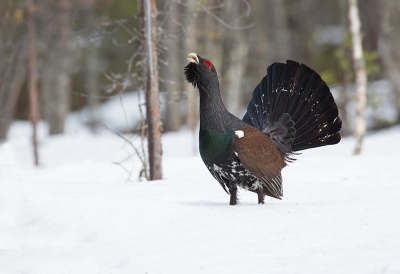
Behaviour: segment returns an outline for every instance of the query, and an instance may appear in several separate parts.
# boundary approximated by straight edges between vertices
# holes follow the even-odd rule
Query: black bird
[[[210,172],[230,196],[230,205],[238,204],[237,188],[240,187],[258,194],[258,203],[263,204],[265,195],[279,199],[283,196],[281,171],[293,158],[297,151],[339,143],[341,139],[339,132],[342,122],[338,114],[338,110],[328,86],[315,71],[303,64],[288,60],[286,64],[280,63],[274,63],[268,67],[267,74],[255,88],[252,98],[247,107],[247,111],[242,120],[230,113],[225,107],[222,101],[216,69],[211,62],[194,53],[190,53],[187,59],[191,62],[184,68],[184,74],[187,81],[200,90],[200,115],[199,148],[202,159]]]

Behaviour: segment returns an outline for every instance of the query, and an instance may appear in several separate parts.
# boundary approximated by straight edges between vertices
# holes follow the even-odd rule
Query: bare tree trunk
[[[180,41],[175,36],[177,32],[178,28],[177,22],[174,21],[179,11],[177,10],[178,6],[174,5],[170,11],[170,12],[167,24],[168,31],[172,34],[168,45],[168,58],[169,64],[166,68],[166,79],[169,81],[173,81],[173,83],[166,83],[167,96],[166,115],[164,126],[165,131],[177,131],[180,129],[181,121],[181,113],[180,102],[182,83],[179,79],[182,79],[182,69],[178,66],[182,63],[177,60],[181,60],[184,56],[181,55],[180,46]]]
[[[348,66],[342,64],[340,74],[340,80],[341,86],[339,89],[338,98],[335,99],[339,110],[339,114],[342,120],[342,128],[340,132],[342,136],[347,136],[351,134],[352,130],[349,124],[349,118],[347,110],[347,106],[350,99],[349,96],[349,77],[351,74],[351,67],[346,67]],[[338,2],[340,10],[340,24],[345,28],[348,24],[348,17],[346,15],[348,0],[340,0]],[[340,50],[342,53],[339,58],[341,63],[343,59],[347,59],[345,53],[347,50],[346,39],[340,44]]]
[[[249,48],[247,42],[240,38],[242,37],[238,35],[234,37],[235,45],[230,53],[230,65],[228,70],[228,74],[229,82],[228,89],[229,95],[228,93],[226,104],[229,111],[236,116],[240,116],[242,113],[243,100],[243,96],[242,81],[244,76],[244,72],[247,64],[247,56]]]
[[[398,0],[386,0],[383,2],[384,6],[384,14],[382,22],[383,44],[382,50],[383,54],[383,58],[385,70],[391,82],[393,90],[393,96],[394,96],[397,113],[397,122],[400,122],[400,66],[399,62],[400,58],[400,37],[397,32],[400,28],[400,6]]]
[[[199,121],[199,93],[195,90],[194,90],[190,84],[186,83],[187,105],[186,107],[187,111],[187,125],[191,133],[192,137],[192,141],[193,155],[198,155],[198,145],[197,147],[198,134],[196,131]],[[186,17],[186,25],[188,25],[187,32],[187,37],[185,40],[185,53],[184,58],[186,58],[188,54],[195,51],[198,40],[198,34],[196,30],[196,17],[192,18]],[[193,6],[189,6],[188,11],[189,14],[195,11],[195,8]],[[183,68],[180,69],[181,73],[183,73]],[[189,20],[192,19],[192,21]]]
[[[91,132],[95,134],[97,132],[99,125],[98,98],[98,61],[97,56],[96,49],[92,43],[90,43],[87,49],[86,64],[86,78],[85,76],[86,84],[86,92],[88,96],[88,104],[90,120],[90,124]]]
[[[258,74],[253,78],[258,80],[264,78],[267,66],[274,62],[275,58],[271,58],[272,46],[272,40],[269,38],[271,30],[271,26],[269,26],[269,16],[265,16],[265,11],[269,9],[269,1],[256,1],[252,4],[252,8],[254,11],[254,19],[257,23],[254,28],[254,31],[251,32],[251,42],[252,48],[249,54],[251,60],[247,61],[250,63],[259,61],[260,56],[262,56],[262,62],[265,66],[265,70],[261,70],[261,72],[257,72],[260,70],[256,70],[251,74],[256,73]]]
[[[70,20],[71,4],[69,0],[59,0],[56,4],[56,10],[58,18],[48,26],[48,31],[46,39],[48,54],[47,52],[42,79],[42,94],[45,107],[44,115],[49,124],[49,132],[51,135],[56,134],[60,134],[64,132],[64,128],[65,120],[69,110],[71,85],[70,69],[71,65],[71,56],[69,53],[71,32],[70,29]]]
[[[242,80],[243,80],[245,69],[247,65],[248,53],[249,47],[248,45],[246,31],[235,30],[236,33],[227,38],[231,47],[229,54],[229,64],[227,73],[228,79],[228,87],[226,99],[226,106],[229,111],[234,115],[239,116],[242,114],[243,98]],[[239,17],[240,13],[240,2],[232,2],[231,7],[230,18],[235,18]]]
[[[145,69],[146,108],[148,131],[148,143],[150,174],[150,180],[158,180],[162,179],[162,155],[161,136],[160,119],[159,96],[158,61],[156,45],[156,31],[157,13],[155,0],[142,0],[144,27],[144,37],[143,46],[145,53],[145,58],[144,62],[146,66]]]
[[[8,129],[13,119],[16,105],[22,86],[22,85],[26,78],[26,41],[25,36],[15,39],[15,42],[8,41],[0,44],[0,60],[2,60],[2,64],[0,68],[0,140],[5,140],[7,135]]]
[[[28,0],[28,19],[27,23],[28,31],[28,58],[29,78],[28,85],[29,91],[30,113],[30,118],[32,125],[33,131],[32,140],[34,156],[34,162],[37,167],[39,165],[37,143],[37,135],[36,128],[37,122],[39,118],[39,108],[38,89],[37,82],[38,84],[37,62],[36,45],[35,32],[34,9],[34,5],[33,0]]]
[[[13,120],[18,98],[23,84],[26,80],[27,64],[27,37],[26,32],[27,25],[25,20],[23,20],[24,14],[22,10],[18,8],[21,3],[14,3],[17,1],[3,1],[4,5],[0,5],[2,14],[3,14],[0,18],[0,141],[5,140],[7,136],[8,130],[10,125]]]
[[[352,36],[353,59],[355,72],[356,72],[356,92],[357,114],[354,131],[356,139],[356,147],[354,153],[356,155],[360,154],[361,150],[362,142],[364,136],[366,132],[366,124],[364,114],[366,104],[367,96],[367,76],[365,64],[365,61],[363,57],[362,39],[361,32],[361,24],[360,20],[357,0],[349,0],[349,11],[350,29]]]
[[[90,120],[90,124],[91,132],[96,134],[99,126],[98,97],[98,67],[99,65],[97,51],[94,45],[94,41],[87,41],[89,42],[88,46],[86,50],[87,53],[86,58],[86,73],[85,77],[86,85],[86,92],[88,96],[88,104]],[[91,1],[86,1],[86,7],[88,10],[86,18],[87,25],[93,25],[95,21],[94,14],[94,6]],[[90,31],[88,34],[89,36],[94,35]],[[92,32],[93,30],[91,27],[90,29]]]
[[[274,57],[274,61],[284,62],[288,59],[289,55],[289,32],[288,28],[286,12],[285,7],[285,1],[279,0],[270,0],[269,3],[270,3],[269,7],[271,10],[270,25],[271,26],[270,31],[271,36],[269,38],[270,41],[274,41],[273,46],[274,44],[273,53]]]

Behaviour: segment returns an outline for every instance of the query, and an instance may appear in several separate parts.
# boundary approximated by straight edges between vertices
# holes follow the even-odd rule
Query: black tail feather
[[[285,64],[275,63],[268,67],[267,74],[255,89],[253,93],[253,97],[248,106],[243,121],[265,132],[275,143],[283,153],[287,154],[306,149],[339,143],[341,138],[339,132],[342,122],[339,116],[337,107],[329,88],[317,73],[303,64],[288,60]]]

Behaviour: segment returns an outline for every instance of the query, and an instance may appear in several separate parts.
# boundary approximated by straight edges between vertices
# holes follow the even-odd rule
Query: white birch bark
[[[350,29],[352,36],[352,46],[354,67],[356,76],[356,95],[357,115],[355,123],[354,132],[356,140],[356,147],[354,153],[356,155],[360,154],[361,150],[362,142],[364,136],[366,132],[366,125],[365,121],[364,112],[366,104],[367,96],[367,76],[365,64],[365,61],[363,57],[362,39],[361,28],[361,24],[357,0],[349,0],[349,13]]]

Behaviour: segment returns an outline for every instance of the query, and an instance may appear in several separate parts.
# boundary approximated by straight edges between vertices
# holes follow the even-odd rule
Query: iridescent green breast
[[[203,130],[201,129],[199,133],[199,140],[200,152],[201,156],[204,161],[212,162],[216,162],[222,157],[226,159],[227,154],[231,154],[234,130],[230,130],[225,133],[226,134],[211,130]]]

